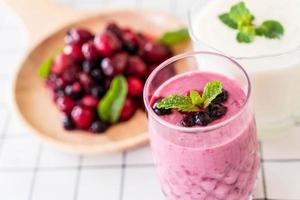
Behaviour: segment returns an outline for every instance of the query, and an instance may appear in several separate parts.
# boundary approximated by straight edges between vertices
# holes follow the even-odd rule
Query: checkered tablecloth
[[[12,75],[17,66],[17,62],[23,54],[26,47],[25,31],[18,19],[2,7],[0,7],[0,200],[164,200],[155,176],[149,147],[110,155],[90,157],[65,154],[48,147],[32,136],[24,127],[15,114],[11,107],[10,89]],[[266,142],[261,142],[262,167],[260,172],[255,194],[255,199],[300,200],[300,127],[295,126],[291,131]],[[110,7],[116,7],[129,6],[138,8],[143,7],[172,13],[185,20],[186,9],[192,1],[188,0],[64,0],[63,3],[78,9],[104,9]]]

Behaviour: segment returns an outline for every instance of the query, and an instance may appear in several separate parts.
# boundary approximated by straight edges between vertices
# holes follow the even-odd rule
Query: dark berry
[[[222,117],[226,114],[227,110],[227,107],[221,104],[215,103],[217,104],[211,104],[207,107],[206,111],[211,118],[214,119],[218,119]]]
[[[62,53],[58,55],[57,55],[54,60],[53,63],[51,70],[51,72],[52,72],[57,75],[61,75],[65,70],[66,69],[73,65],[73,60],[70,56],[63,53]]]
[[[88,41],[87,43],[83,44],[82,48],[82,52],[84,56],[85,59],[92,60],[96,60],[100,57],[99,56],[98,52],[93,41]]]
[[[157,107],[157,103],[156,102],[153,106],[153,109],[156,114],[160,116],[164,115],[168,115],[172,113],[172,110],[171,109],[159,108]]]
[[[89,74],[91,71],[97,67],[98,67],[98,63],[96,61],[90,60],[85,60],[82,64],[82,69],[85,73]]]
[[[89,108],[94,109],[97,107],[99,103],[99,99],[93,96],[89,95],[88,96],[84,96],[81,101],[81,105],[82,105]]]
[[[130,98],[126,98],[125,102],[124,103],[123,107],[120,114],[120,121],[125,121],[131,118],[134,114],[136,110],[135,102]]]
[[[58,97],[56,101],[57,106],[59,110],[64,112],[68,114],[69,113],[70,113],[72,109],[73,109],[76,104],[75,103],[71,98],[67,96],[62,96],[64,97]]]
[[[166,46],[161,44],[149,42],[147,42],[144,46],[142,52],[142,56],[147,62],[152,63],[160,63],[164,61],[170,57],[171,53],[170,49]]]
[[[71,57],[77,62],[79,62],[83,60],[84,58],[83,54],[81,50],[81,46],[77,44],[71,44],[73,45],[69,45],[64,48],[64,52],[65,54],[70,56]]]
[[[108,32],[105,33],[101,34],[100,34],[95,37],[94,42],[99,54],[104,57],[106,57],[110,56],[120,49],[121,47],[121,41],[114,35]]]
[[[81,45],[86,42],[92,39],[93,38],[93,34],[91,34],[88,30],[76,28],[73,28],[68,31],[65,37],[65,43],[68,44],[76,44]]]
[[[112,22],[108,24],[106,28],[106,31],[109,32],[114,35],[119,39],[122,40],[123,34],[121,28],[115,23]]]
[[[191,127],[195,125],[196,125],[195,122],[195,120],[194,115],[190,114],[188,115],[187,115],[183,118],[181,122],[182,126],[187,127]]]
[[[212,102],[212,104],[221,103],[223,103],[227,101],[228,97],[229,96],[227,91],[225,90],[215,98]]]
[[[209,124],[212,120],[210,116],[209,117],[208,113],[204,112],[199,112],[197,113],[196,113],[194,117],[195,123],[196,124],[200,126],[205,126]]]
[[[64,115],[63,121],[63,125],[64,129],[68,130],[72,130],[76,128],[76,127],[71,117],[67,115],[65,117]]]
[[[101,98],[105,95],[106,91],[104,87],[99,85],[95,86],[91,88],[91,92],[92,96],[96,97],[97,98]]]
[[[133,77],[128,77],[127,82],[128,91],[128,95],[132,96],[133,97],[138,97],[142,96],[143,91],[143,87],[144,87],[143,83],[139,78]]]
[[[91,131],[95,133],[102,133],[106,131],[108,128],[109,126],[110,125],[104,122],[98,121],[94,121],[96,122],[93,122],[90,128],[90,132]]]
[[[127,74],[130,75],[141,77],[145,77],[146,76],[147,68],[146,64],[138,57],[136,56],[132,56],[134,57],[130,57],[128,61],[128,65]]]
[[[83,90],[81,84],[78,82],[76,82],[71,85],[66,86],[65,90],[65,94],[69,96],[73,99],[77,100],[78,99],[82,96]]]
[[[132,31],[128,30],[123,32],[123,46],[125,50],[131,54],[131,55],[136,54],[136,53],[138,50],[139,49],[137,36]]]
[[[73,120],[77,127],[81,129],[86,129],[90,127],[94,119],[94,112],[87,108],[79,106],[75,106],[72,111],[71,114]]]
[[[104,80],[105,78],[103,73],[101,69],[97,68],[95,70],[94,68],[91,72],[91,76],[94,77],[92,78],[98,82],[104,82]]]

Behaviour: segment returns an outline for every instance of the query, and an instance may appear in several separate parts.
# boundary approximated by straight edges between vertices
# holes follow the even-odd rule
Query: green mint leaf
[[[64,49],[60,48],[58,49],[49,57],[43,61],[39,68],[38,73],[41,78],[46,79],[51,71],[51,69],[53,62],[54,59],[58,53],[62,52],[62,50]]]
[[[249,10],[246,6],[244,2],[241,2],[231,7],[229,14],[229,18],[236,22],[239,28],[245,25],[251,25],[254,18],[252,14],[251,14]]]
[[[118,121],[120,114],[122,108],[126,98],[127,92],[127,83],[125,77],[121,75],[117,75],[119,76],[114,77],[112,81],[109,89],[99,104],[97,110],[100,119],[106,122],[114,123]]]
[[[237,41],[241,43],[250,43],[254,40],[256,33],[255,27],[251,26],[245,26],[238,32],[237,37]]]
[[[190,97],[189,96],[177,95],[171,95],[167,97],[158,102],[157,107],[159,108],[172,109],[176,109],[180,111],[187,112],[194,112],[199,111],[199,108],[193,104],[193,103]]]
[[[189,40],[190,37],[189,36],[188,30],[185,28],[183,28],[176,31],[168,32],[166,32],[161,38],[160,37],[158,41],[163,44],[171,46],[171,45],[175,45],[175,44],[183,42]]]
[[[236,29],[238,29],[238,25],[235,21],[230,18],[228,13],[223,13],[225,14],[219,15],[219,19],[225,24],[231,28]]]
[[[202,97],[204,102],[204,107],[206,108],[218,95],[222,93],[223,89],[223,86],[221,82],[219,81],[211,81],[205,85]]]
[[[264,21],[261,26],[259,26],[256,30],[256,34],[262,36],[264,36],[271,39],[279,39],[284,33],[284,29],[280,22],[273,20],[266,20],[268,21]]]
[[[189,96],[191,98],[192,104],[198,106],[202,106],[203,102],[203,100],[200,94],[198,94],[200,93],[194,90],[191,90]]]

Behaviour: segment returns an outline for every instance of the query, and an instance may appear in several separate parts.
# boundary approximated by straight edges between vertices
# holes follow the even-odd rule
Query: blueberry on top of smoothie
[[[204,87],[203,92],[201,93],[195,90],[190,90],[186,96],[177,94],[170,95],[162,99],[157,100],[153,107],[154,112],[158,115],[166,115],[171,114],[171,109],[175,109],[181,113],[185,114],[180,124],[185,127],[191,127],[196,125],[201,126],[206,126],[210,123],[224,116],[227,112],[227,108],[224,104],[227,100],[229,95],[227,91],[223,89],[223,84],[219,81],[215,80],[207,83]]]

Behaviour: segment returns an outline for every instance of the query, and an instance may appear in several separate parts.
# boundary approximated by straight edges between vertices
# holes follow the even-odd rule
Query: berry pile
[[[63,122],[64,128],[68,130],[77,129],[88,130],[92,132],[99,133],[104,132],[111,124],[102,121],[97,113],[97,108],[108,90],[111,82],[114,77],[118,75],[122,75],[126,78],[128,91],[118,121],[124,121],[130,119],[138,108],[142,101],[142,92],[146,78],[156,66],[173,55],[168,46],[158,43],[152,38],[142,33],[138,33],[128,28],[122,28],[114,23],[109,23],[103,32],[95,35],[85,29],[75,28],[68,31],[65,37],[65,46],[62,52],[55,56],[52,63],[51,69],[46,81],[48,86],[53,94],[53,100],[61,112],[64,113]]]
[[[201,112],[184,113],[184,116],[181,122],[181,125],[185,127],[191,127],[196,125],[201,126],[206,126],[210,123],[218,119],[219,119],[225,115],[227,111],[227,107],[223,104],[227,101],[228,97],[228,92],[224,90],[223,92],[216,97],[208,107],[203,110],[199,111]],[[167,115],[171,114],[171,109],[160,108],[156,107],[157,103],[153,104],[153,109],[156,114],[161,116],[162,115]],[[159,100],[155,101],[158,102]]]

